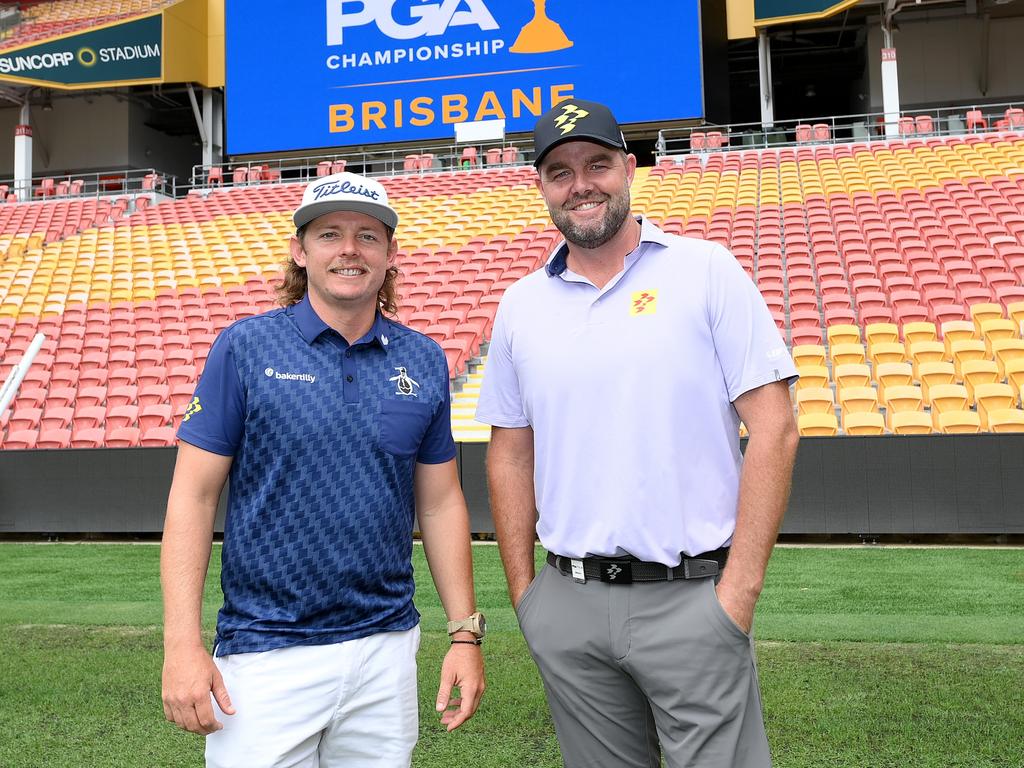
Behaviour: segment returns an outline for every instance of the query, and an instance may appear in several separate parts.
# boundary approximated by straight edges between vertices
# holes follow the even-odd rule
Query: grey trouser
[[[752,639],[733,622],[718,602],[713,578],[613,585],[590,579],[581,585],[548,564],[525,592],[518,608],[519,621],[531,653],[540,671],[566,768],[659,768],[659,742],[669,768],[769,768],[771,761],[764,728]]]

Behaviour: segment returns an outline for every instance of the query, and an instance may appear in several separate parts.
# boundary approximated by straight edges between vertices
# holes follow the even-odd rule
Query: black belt
[[[694,557],[683,556],[680,564],[673,568],[660,563],[641,561],[633,557],[615,558],[589,558],[575,559],[548,552],[547,563],[557,569],[564,575],[572,577],[577,581],[592,579],[614,584],[627,584],[635,582],[669,581],[677,579],[697,579],[717,576],[727,560],[729,548],[725,547]]]

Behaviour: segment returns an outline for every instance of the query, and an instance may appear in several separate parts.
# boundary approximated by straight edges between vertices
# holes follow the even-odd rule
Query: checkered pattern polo
[[[294,306],[239,321],[224,331],[215,343],[178,434],[180,439],[210,452],[233,456],[222,560],[223,605],[217,620],[216,655],[261,651],[297,644],[326,644],[414,626],[420,618],[413,604],[412,533],[414,518],[413,476],[416,463],[440,463],[454,459],[447,364],[441,347],[427,337],[378,315],[370,332],[351,345],[323,322],[305,299]]]

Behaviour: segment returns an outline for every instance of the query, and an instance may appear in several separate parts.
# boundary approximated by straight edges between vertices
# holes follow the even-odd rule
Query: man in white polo
[[[345,172],[310,183],[293,218],[296,227],[281,293],[282,308],[236,322],[218,337],[178,433],[180,443],[164,529],[161,569],[165,609],[164,715],[183,729],[207,736],[206,757],[209,768],[397,768],[408,765],[418,734],[416,654],[419,643],[419,615],[413,603],[412,532],[417,517],[430,570],[447,615],[452,644],[442,666],[436,705],[442,724],[452,731],[473,715],[484,687],[481,649],[482,617],[475,610],[468,515],[459,483],[451,432],[448,366],[438,343],[384,316],[395,313],[395,229],[399,219],[380,182]],[[230,478],[221,575],[223,595],[212,659],[201,635],[201,604],[219,494]],[[454,685],[462,698],[450,699]]]
[[[798,438],[787,388],[797,371],[758,291],[729,252],[715,243],[667,235],[645,218],[631,216],[629,190],[637,164],[607,106],[571,99],[540,117],[535,129],[537,185],[564,240],[541,269],[508,288],[498,309],[476,418],[494,427],[487,457],[491,505],[509,589],[526,641],[541,673],[566,767],[573,768],[657,768],[662,753],[669,768],[763,768],[770,765],[751,636],[754,609],[785,508]],[[534,535],[549,552],[546,567],[534,577]],[[739,426],[742,419],[750,433],[745,458],[740,453]]]

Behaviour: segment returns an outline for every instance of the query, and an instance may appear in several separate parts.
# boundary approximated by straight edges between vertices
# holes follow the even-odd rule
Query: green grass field
[[[758,614],[756,632],[767,725],[777,768],[968,768],[1024,766],[1024,549],[790,548],[775,551]],[[117,544],[6,544],[0,545],[0,765],[4,768],[113,768],[202,765],[202,740],[164,722],[160,703],[161,623],[157,546]],[[489,687],[477,716],[457,733],[445,734],[432,708],[440,659],[447,646],[439,604],[417,546],[418,605],[423,615],[423,643],[420,656],[421,740],[413,760],[417,768],[448,768],[469,762],[481,768],[561,766],[540,683],[508,605],[496,547],[474,548],[478,599],[491,625],[485,649]],[[213,565],[204,613],[211,631],[219,601],[217,564]]]

